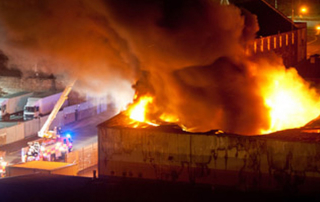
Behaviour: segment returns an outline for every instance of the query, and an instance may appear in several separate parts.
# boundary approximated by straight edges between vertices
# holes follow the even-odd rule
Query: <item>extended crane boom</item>
[[[65,89],[62,93],[59,99],[55,105],[47,120],[46,121],[39,132],[38,131],[38,136],[42,138],[54,138],[56,134],[56,131],[49,131],[49,128],[52,122],[55,118],[61,107],[67,98],[75,82],[76,81],[74,81],[67,85]]]

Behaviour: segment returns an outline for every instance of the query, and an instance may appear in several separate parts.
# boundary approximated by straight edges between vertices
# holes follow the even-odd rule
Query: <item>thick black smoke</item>
[[[156,97],[155,101],[160,112],[178,115],[181,124],[194,131],[206,131],[219,128],[227,131],[243,133],[260,133],[261,129],[268,127],[268,121],[267,110],[263,103],[262,98],[257,91],[257,83],[246,65],[245,46],[252,42],[258,27],[256,17],[247,12],[242,12],[234,6],[221,6],[210,1],[193,1],[189,0],[173,1],[135,1],[125,0],[120,2],[111,0],[106,2],[111,21],[129,42],[141,64],[141,68],[149,72],[142,86],[143,80],[137,86],[137,91],[145,92],[146,85]]]
[[[222,128],[228,131],[244,133],[257,133],[258,129],[265,128],[268,122],[268,118],[265,112],[267,111],[264,106],[262,100],[257,91],[257,83],[252,77],[250,72],[241,64],[237,64],[227,58],[221,57],[208,66],[194,67],[187,68],[174,72],[174,80],[176,85],[180,88],[181,98],[176,104],[177,114],[182,117],[181,122],[186,126],[196,131],[207,131],[214,128]]]
[[[91,0],[51,1],[35,0],[31,1],[23,0],[14,0],[0,4],[0,21],[4,38],[1,42],[1,48],[14,61],[16,55],[31,66],[35,61],[41,64],[46,70],[57,75],[66,74],[79,78],[85,87],[104,89],[114,89],[115,95],[119,92],[119,81],[127,81],[132,84],[138,79],[142,70],[148,72],[136,86],[138,93],[151,91],[155,97],[155,103],[159,112],[172,113],[179,116],[181,124],[195,131],[205,131],[217,128],[234,132],[245,133],[259,133],[262,128],[267,128],[268,124],[265,115],[267,111],[260,96],[256,91],[257,82],[246,65],[245,46],[253,40],[258,27],[256,18],[251,14],[244,12],[234,6],[223,6],[209,0]]]

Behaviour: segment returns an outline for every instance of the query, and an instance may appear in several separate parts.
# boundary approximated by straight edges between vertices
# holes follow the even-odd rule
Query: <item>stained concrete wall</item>
[[[182,132],[163,132],[159,130],[137,129],[99,126],[98,131],[99,159],[98,163],[99,177],[114,175],[118,176],[165,180],[172,181],[188,181],[192,183],[202,183],[216,185],[223,185],[237,187],[241,189],[285,189],[305,191],[318,191],[317,188],[320,184],[320,144],[315,142],[284,141],[266,137],[251,137],[236,135],[206,133],[208,134],[194,134]]]

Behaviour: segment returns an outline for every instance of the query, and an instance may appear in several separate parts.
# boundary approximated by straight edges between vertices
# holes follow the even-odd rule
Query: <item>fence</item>
[[[82,148],[78,150],[72,152],[68,154],[66,158],[66,162],[70,163],[74,163],[78,165],[78,171],[80,171],[95,165],[97,165],[98,161],[98,148],[97,143],[95,143],[88,146]]]
[[[18,141],[28,137],[35,136],[40,129],[48,118],[48,116],[44,116],[37,119],[22,122],[18,122],[17,124],[6,127],[0,129],[0,146]],[[50,128],[51,129],[56,126],[56,127],[63,126],[70,123],[93,116],[103,111],[97,110],[97,107],[102,108],[98,106],[94,106],[89,102],[85,102],[83,103],[66,107],[63,110],[59,111],[51,125]]]

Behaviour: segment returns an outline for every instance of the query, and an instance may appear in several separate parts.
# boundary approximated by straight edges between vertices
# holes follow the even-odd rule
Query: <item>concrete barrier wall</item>
[[[18,141],[29,137],[36,136],[38,131],[39,131],[45,122],[48,118],[48,115],[39,118],[19,123],[15,125],[0,129],[0,146]],[[58,112],[56,116],[49,129],[52,130],[56,127],[63,126],[67,124],[87,118],[93,116],[97,114],[97,107],[88,102],[77,104],[78,105],[69,106]]]
[[[63,110],[65,114],[67,114],[74,113],[78,107],[78,105],[74,105],[66,107],[63,109]]]
[[[35,135],[40,129],[40,119],[34,119],[29,121],[23,122],[24,126],[24,134],[25,138]]]
[[[98,105],[97,108],[97,114],[101,113],[107,110],[108,106],[107,104],[103,103],[102,103]]]
[[[76,120],[80,120],[93,116],[97,114],[96,109],[96,107],[92,107],[94,108],[89,108],[82,110],[84,111],[80,111],[76,114],[79,114],[74,116],[76,116]]]
[[[0,146],[3,145],[5,145],[6,144],[7,130],[6,128],[2,128],[1,130],[0,128]]]
[[[66,125],[75,121],[75,113],[67,113],[69,114],[64,114],[64,124]]]
[[[15,125],[17,126],[7,128],[7,135],[6,144],[12,143],[18,140],[20,140],[24,138],[24,124],[20,123],[22,124]]]
[[[62,111],[58,112],[58,113],[52,123],[50,127],[53,129],[55,127],[63,127],[65,125],[64,121],[65,123],[64,117],[64,113],[65,112]]]

